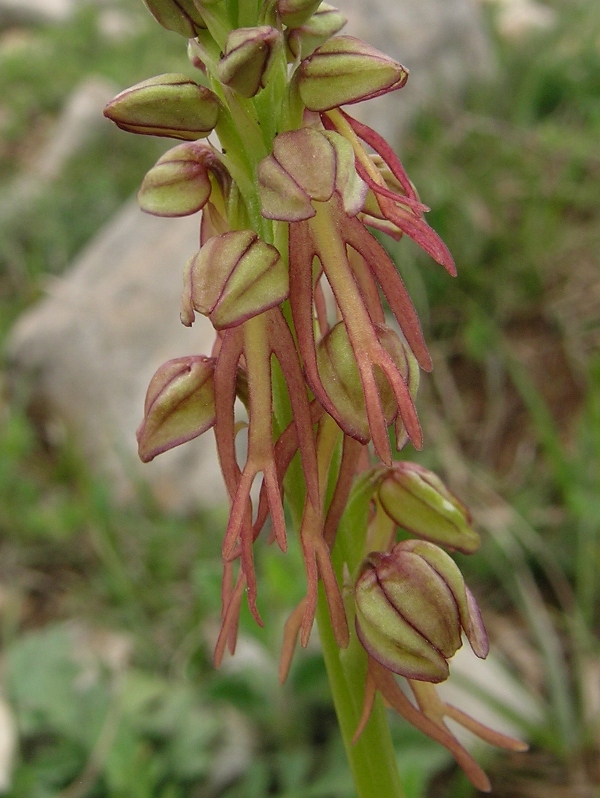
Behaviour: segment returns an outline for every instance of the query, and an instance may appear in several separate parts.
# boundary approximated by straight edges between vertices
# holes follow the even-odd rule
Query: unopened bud
[[[302,59],[307,57],[316,49],[341,30],[347,22],[347,18],[336,8],[326,3],[322,3],[316,12],[301,26],[292,28],[286,32],[287,45],[293,57]]]
[[[448,661],[462,645],[461,630],[465,632],[475,654],[483,658],[488,654],[488,641],[478,608],[457,566],[449,555],[433,544],[422,541],[406,541],[398,544],[388,553],[371,553],[363,563],[355,588],[357,635],[368,653],[388,669],[408,678],[432,682],[442,682],[449,676]]]
[[[277,5],[277,12],[283,24],[290,28],[295,28],[304,24],[317,10],[321,4],[321,0],[278,0]]]
[[[152,15],[165,28],[188,38],[196,36],[199,31],[206,28],[202,15],[192,0],[142,0]]]
[[[105,115],[121,128],[129,132],[187,140],[194,140],[205,137],[210,133],[217,123],[219,112],[219,100],[213,92],[181,74],[171,73],[151,78],[123,91],[108,103],[104,111]]]
[[[355,353],[350,342],[345,322],[340,321],[320,340],[316,348],[319,376],[326,392],[337,412],[336,419],[345,432],[363,443],[369,442],[371,436],[362,383]],[[391,424],[397,413],[397,406],[394,394],[384,374],[377,368],[375,376],[386,425]],[[388,329],[376,324],[377,333],[383,346],[387,349]]]
[[[231,31],[228,35],[223,56],[218,63],[217,70],[220,81],[234,90],[243,97],[250,98],[257,94],[261,87],[266,85],[270,68],[274,61],[274,57],[280,42],[280,34],[275,28],[268,26],[262,26],[253,28],[243,28]]]
[[[199,436],[211,427],[215,421],[215,408],[213,379],[215,359],[202,356],[190,356],[171,360],[163,364],[152,377],[147,391],[144,409],[144,419],[137,432],[139,458],[144,462],[149,462],[157,455],[178,445]]]
[[[207,165],[217,160],[210,146],[203,143],[190,142],[178,145],[165,153],[146,175],[138,193],[138,202],[143,211],[159,216],[172,217],[186,216],[195,213],[203,207],[210,197],[211,185]]]
[[[446,487],[435,473],[415,463],[404,461],[396,463],[386,471],[379,488],[378,495],[382,506],[388,516],[399,526],[416,536],[467,554],[473,553],[479,548],[480,540],[478,533],[470,526],[471,518],[467,509]]]
[[[263,241],[252,230],[240,230],[225,233],[207,240],[198,253],[189,260],[185,270],[181,317],[182,323],[188,327],[193,323],[195,311],[208,316],[216,329],[232,327],[284,301],[289,294],[289,281],[288,270],[277,249]]]
[[[400,88],[406,83],[408,72],[402,65],[369,45],[356,38],[348,36],[339,36],[330,39],[302,62],[299,69],[298,85],[301,98],[308,109],[321,112],[346,104],[350,104],[370,99]]]

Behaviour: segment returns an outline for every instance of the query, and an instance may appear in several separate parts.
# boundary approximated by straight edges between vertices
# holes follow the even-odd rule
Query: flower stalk
[[[189,328],[198,312],[210,318],[216,334],[212,352],[179,358],[160,367],[151,382],[138,435],[140,455],[145,461],[214,427],[218,456],[231,507],[223,541],[222,624],[214,655],[215,665],[235,649],[240,611],[244,597],[258,625],[270,621],[259,612],[259,582],[253,553],[264,537],[285,552],[294,535],[305,561],[306,595],[285,623],[279,678],[285,681],[298,642],[306,647],[316,618],[336,711],[359,798],[401,798],[403,792],[381,698],[421,730],[448,748],[477,788],[490,788],[484,773],[444,726],[448,716],[496,745],[519,751],[521,744],[488,729],[438,698],[434,685],[446,678],[463,630],[478,657],[487,655],[487,639],[476,603],[448,550],[474,553],[480,541],[466,509],[431,471],[394,457],[410,441],[417,450],[424,444],[416,407],[419,372],[432,366],[418,316],[394,262],[371,230],[397,238],[407,235],[453,276],[456,272],[451,254],[424,218],[426,210],[396,155],[382,137],[340,107],[403,88],[409,73],[402,65],[358,39],[338,33],[346,20],[338,10],[317,0],[143,0],[160,25],[187,38],[191,67],[201,71],[199,82],[183,74],[160,75],[120,93],[104,113],[125,131],[184,140],[162,156],[145,178],[138,197],[144,211],[165,217],[199,213],[199,247],[185,265],[180,321]],[[237,455],[236,435],[247,428],[247,455]],[[405,678],[416,699],[413,705],[397,685],[396,676]],[[262,479],[257,501],[251,487]],[[412,539],[397,540],[398,528]]]

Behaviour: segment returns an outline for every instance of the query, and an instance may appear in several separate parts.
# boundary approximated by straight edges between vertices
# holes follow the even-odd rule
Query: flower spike
[[[518,751],[523,744],[498,734],[439,699],[433,685],[448,677],[449,662],[466,636],[476,656],[486,657],[488,643],[480,612],[453,559],[439,546],[472,554],[480,543],[467,511],[435,475],[418,465],[392,460],[392,446],[423,445],[416,404],[420,371],[433,367],[418,317],[397,267],[372,231],[381,231],[397,240],[406,234],[454,276],[453,258],[423,215],[428,211],[391,147],[373,130],[340,108],[403,88],[409,73],[401,64],[353,36],[338,35],[346,19],[336,8],[316,0],[142,0],[161,26],[188,38],[188,56],[197,80],[178,73],[159,75],[122,92],[108,104],[104,114],[125,131],[182,140],[161,156],[145,177],[137,197],[143,211],[160,216],[186,216],[199,212],[199,249],[185,265],[180,320],[190,328],[198,312],[208,317],[217,333],[209,356],[191,355],[161,365],[150,382],[138,435],[139,455],[145,461],[214,427],[217,453],[231,508],[222,544],[221,627],[213,654],[216,667],[235,649],[244,594],[254,620],[262,627],[254,549],[261,537],[287,551],[285,500],[305,564],[306,594],[286,622],[278,676],[285,680],[297,642],[306,647],[316,616],[343,729],[355,715],[355,699],[349,693],[359,673],[365,676],[364,705],[354,742],[367,724],[378,692],[409,721],[449,749],[477,788],[490,789],[485,774],[445,726],[450,717],[491,743]],[[370,772],[381,769],[381,792],[392,796],[398,781],[384,727],[378,729],[382,745],[345,746],[358,776],[368,755]],[[416,705],[398,688],[395,673],[408,679]],[[236,434],[247,431],[246,455],[236,452]],[[417,538],[396,542],[396,527]],[[237,418],[238,399],[247,414]]]

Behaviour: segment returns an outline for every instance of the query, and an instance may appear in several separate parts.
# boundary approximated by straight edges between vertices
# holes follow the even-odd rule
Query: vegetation
[[[556,0],[557,26],[519,42],[497,41],[499,70],[495,79],[471,90],[461,111],[422,114],[403,147],[406,168],[432,211],[427,218],[453,252],[460,276],[452,283],[407,241],[400,242],[404,275],[425,325],[436,365],[419,398],[428,446],[420,462],[440,471],[456,493],[472,507],[485,540],[482,557],[460,562],[476,592],[502,666],[517,677],[541,711],[530,718],[489,698],[532,742],[532,754],[488,767],[497,796],[550,796],[568,788],[592,796],[599,783],[600,719],[595,691],[600,678],[598,585],[600,517],[600,270],[600,9],[597,3]],[[280,689],[274,677],[280,637],[275,622],[262,631],[243,613],[248,665],[212,671],[213,621],[218,614],[222,517],[206,513],[186,518],[165,517],[146,494],[128,508],[117,508],[67,440],[53,441],[41,434],[22,397],[9,392],[5,381],[0,413],[0,601],[4,694],[17,720],[20,740],[10,797],[179,798],[201,796],[352,797],[320,655],[310,649],[296,659],[287,685]],[[183,60],[180,40],[157,27],[133,1],[122,6],[137,22],[134,36],[110,40],[100,31],[97,11],[86,7],[63,27],[4,32],[0,42],[0,177],[7,192],[16,168],[24,170],[75,84],[86,74],[102,74],[124,87]],[[89,237],[135,189],[164,146],[103,128],[44,194],[16,218],[0,221],[0,334],[3,338],[19,313],[41,295],[48,274],[59,274]],[[442,750],[399,721],[392,727],[408,795],[456,798],[473,793]],[[259,558],[265,603],[281,606],[302,596],[303,568],[299,551],[289,556]],[[288,584],[299,583],[298,596],[288,596]]]

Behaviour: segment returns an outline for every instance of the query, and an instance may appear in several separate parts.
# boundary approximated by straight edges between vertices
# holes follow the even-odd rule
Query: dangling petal
[[[339,648],[346,648],[349,642],[349,631],[341,592],[331,562],[329,550],[323,538],[321,513],[307,500],[305,504],[300,533],[307,578],[307,593],[301,628],[301,643],[303,647],[307,646],[316,611],[319,575],[322,579],[329,610],[333,631]]]
[[[296,424],[293,420],[280,435],[274,447],[274,456],[280,488],[282,490],[283,479],[291,462],[299,447]],[[263,484],[259,496],[259,503],[254,524],[254,538],[257,538],[267,519],[269,510],[266,490]],[[323,407],[314,399],[310,404],[310,417],[312,425],[317,424],[324,412]]]
[[[344,436],[342,455],[336,484],[326,517],[323,530],[323,537],[331,551],[333,548],[338,526],[347,504],[360,458],[364,448],[359,442],[348,436]]]
[[[235,587],[232,592],[228,603],[224,610],[220,633],[215,648],[213,659],[215,667],[218,668],[222,661],[226,648],[229,648],[231,654],[235,653],[235,644],[239,620],[239,614],[241,606],[241,602],[246,582],[242,568],[240,570]]]
[[[375,682],[369,669],[367,669],[367,673],[365,681],[365,687],[361,717],[358,724],[352,739],[352,744],[356,744],[367,724],[374,706],[377,690]]]
[[[392,673],[370,657],[369,662],[369,670],[377,688],[392,707],[411,724],[448,749],[474,786],[483,792],[490,792],[491,786],[488,777],[473,758],[443,725],[439,725],[424,715],[412,704],[397,685]]]
[[[286,681],[287,677],[302,624],[302,620],[305,612],[306,598],[305,596],[291,613],[286,622],[284,627],[282,647],[278,672],[280,684],[282,684]]]
[[[394,315],[407,341],[423,370],[430,371],[432,366],[431,361],[423,335],[419,319],[413,304],[395,265],[383,247],[366,229],[358,219],[346,218],[344,222],[344,233],[347,243],[362,255],[380,285]]]
[[[297,435],[298,446],[300,451],[307,488],[311,500],[315,505],[318,501],[318,474],[316,454],[313,433],[314,420],[311,415],[306,386],[299,362],[294,341],[288,326],[280,310],[278,309],[271,312],[269,319],[270,325],[270,342],[272,350],[276,356],[282,369],[287,386]]]

